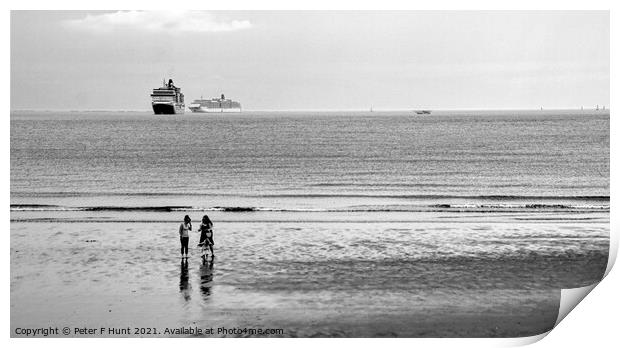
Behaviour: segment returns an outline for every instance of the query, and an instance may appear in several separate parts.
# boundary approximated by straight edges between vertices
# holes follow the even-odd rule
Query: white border
[[[466,1],[423,1],[414,3],[392,0],[351,2],[328,0],[310,0],[296,1],[270,0],[252,1],[246,0],[210,1],[126,1],[110,0],[99,3],[57,0],[52,2],[40,1],[8,1],[8,8],[3,13],[3,47],[10,47],[10,9],[100,9],[164,9],[177,8],[221,10],[230,9],[262,10],[269,9],[289,9],[336,10],[353,9],[376,10],[398,9],[419,10],[611,10],[611,56],[618,59],[617,44],[613,44],[619,37],[616,11],[619,5],[611,1],[551,1],[537,0],[505,1],[474,0]],[[617,341],[616,335],[619,301],[620,278],[617,270],[611,272],[569,315],[536,346],[545,347],[569,347],[604,344]],[[219,346],[256,345],[287,347],[291,345],[313,347],[317,345],[332,344],[344,345],[387,344],[396,346],[469,347],[509,346],[530,343],[537,338],[524,339],[345,339],[332,340],[324,339],[279,339],[273,340],[257,339],[202,341],[176,339],[172,341],[153,339],[129,340],[130,345],[166,346],[171,345],[215,344]],[[9,101],[5,105],[5,119],[1,130],[5,148],[1,155],[4,165],[3,177],[4,224],[5,228],[2,234],[5,255],[2,272],[5,283],[1,290],[4,295],[2,325],[7,343],[19,346],[59,345],[66,346],[104,346],[128,342],[122,339],[56,339],[41,341],[37,340],[9,339],[10,301],[10,267],[9,240],[10,222],[8,206],[10,199],[10,138]],[[616,67],[611,59],[611,147],[611,153],[615,154],[618,149],[618,141],[612,135],[619,134],[618,121],[614,119],[613,104],[618,105],[618,83]],[[617,254],[618,219],[615,211],[616,181],[611,180],[611,205],[612,246]],[[4,49],[3,54],[4,76],[10,76],[10,50]],[[7,77],[1,88],[5,98],[10,95],[10,85]],[[618,175],[618,163],[611,155],[611,174]]]

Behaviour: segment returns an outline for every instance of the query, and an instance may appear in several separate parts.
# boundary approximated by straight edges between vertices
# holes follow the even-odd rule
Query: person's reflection
[[[200,289],[202,294],[203,300],[207,301],[211,294],[211,288],[212,284],[211,283],[213,279],[213,273],[214,259],[212,256],[209,261],[205,260],[201,265],[200,270]]]
[[[180,278],[179,286],[180,292],[185,300],[185,301],[189,301],[191,298],[190,294],[191,292],[191,287],[189,283],[188,264],[188,263],[187,259],[182,259],[181,261]]]

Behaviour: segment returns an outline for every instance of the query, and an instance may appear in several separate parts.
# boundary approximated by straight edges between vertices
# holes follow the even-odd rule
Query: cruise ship
[[[241,104],[238,102],[230,99],[226,99],[223,93],[220,98],[204,99],[199,99],[195,100],[189,105],[189,109],[193,112],[202,113],[237,113],[241,112]]]
[[[151,96],[152,100],[152,107],[155,114],[183,114],[185,110],[184,96],[179,87],[174,86],[172,79],[169,79],[168,83],[163,82],[163,87],[153,89]]]

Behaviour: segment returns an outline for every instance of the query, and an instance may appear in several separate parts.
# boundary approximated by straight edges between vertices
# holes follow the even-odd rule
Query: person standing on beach
[[[201,232],[199,246],[202,246],[202,256],[206,261],[207,251],[206,253],[207,246],[211,253],[213,259],[214,256],[213,249],[214,242],[213,239],[213,232],[212,230],[213,224],[207,215],[204,215],[202,219],[201,226],[200,224],[199,231]]]
[[[181,245],[181,250],[182,258],[187,258],[188,256],[189,235],[189,231],[193,230],[192,229],[191,223],[191,219],[187,214],[184,218],[184,222],[180,225],[179,230],[180,239]]]

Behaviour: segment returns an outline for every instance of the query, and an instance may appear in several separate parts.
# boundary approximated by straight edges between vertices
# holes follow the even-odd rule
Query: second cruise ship
[[[195,100],[189,105],[189,109],[193,112],[202,113],[237,113],[241,112],[241,104],[238,102],[230,99],[226,99],[223,93],[220,98],[204,99],[199,99]]]

